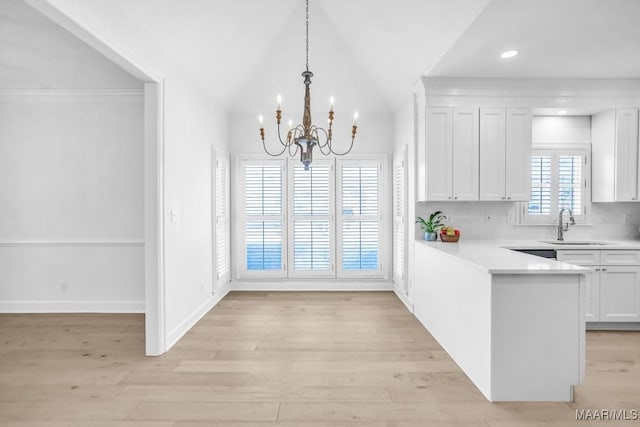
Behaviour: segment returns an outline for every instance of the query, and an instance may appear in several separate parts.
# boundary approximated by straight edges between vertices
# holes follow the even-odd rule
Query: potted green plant
[[[437,231],[445,225],[446,218],[441,211],[436,211],[431,213],[427,221],[418,215],[416,223],[420,225],[424,232],[424,236],[425,240],[430,241],[435,241],[437,238]]]

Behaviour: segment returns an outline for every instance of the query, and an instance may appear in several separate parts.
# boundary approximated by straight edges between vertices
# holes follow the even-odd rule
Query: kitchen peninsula
[[[416,265],[413,288],[414,314],[449,354],[489,401],[571,401],[573,397],[573,386],[582,382],[585,362],[585,320],[584,309],[586,268],[512,251],[490,242],[472,242],[450,243],[415,241]]]

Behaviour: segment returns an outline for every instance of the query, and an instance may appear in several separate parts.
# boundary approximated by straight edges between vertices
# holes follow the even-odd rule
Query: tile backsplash
[[[460,229],[464,239],[488,239],[492,238],[507,239],[555,239],[557,235],[557,225],[517,225],[517,210],[521,207],[520,203],[504,202],[417,202],[416,207],[416,215],[426,217],[433,211],[440,210],[448,217],[447,225],[453,226]],[[640,240],[640,203],[592,203],[589,224],[571,226],[564,236],[568,240],[591,239],[635,239]],[[415,228],[416,238],[422,238],[423,232],[416,223]]]

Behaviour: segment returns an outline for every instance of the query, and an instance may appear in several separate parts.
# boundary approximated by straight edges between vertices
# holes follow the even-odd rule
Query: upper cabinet
[[[639,192],[640,186],[639,166],[640,162],[639,137],[639,112],[637,108],[622,108],[602,112],[592,117],[592,202],[599,202],[638,201],[640,196]]]
[[[478,142],[478,108],[453,108],[427,107],[426,112],[426,147],[425,152],[426,162],[425,173],[426,177],[425,188],[425,200],[478,200],[478,157],[479,153]]]
[[[531,144],[531,115],[529,109],[482,108],[472,107],[426,107],[424,140],[419,140],[419,144],[424,144],[422,149],[418,149],[419,159],[424,165],[418,165],[418,170],[424,170],[424,187],[419,186],[418,200],[436,201],[449,200],[455,201],[486,200],[509,201],[529,201],[529,178],[530,174],[529,159]]]
[[[499,200],[516,201],[528,201],[530,188],[530,169],[531,131],[531,115],[529,109],[513,108],[481,108],[480,113],[480,186],[479,199],[489,201]]]

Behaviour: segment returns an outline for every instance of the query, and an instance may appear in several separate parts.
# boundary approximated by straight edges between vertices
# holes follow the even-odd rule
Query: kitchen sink
[[[540,242],[549,244],[560,245],[572,245],[589,246],[594,245],[592,246],[603,245],[611,245],[611,243],[604,242],[590,241],[565,241],[551,240],[549,241],[540,241]]]

